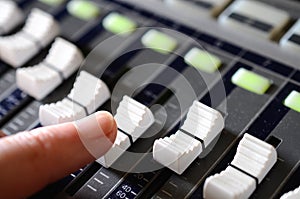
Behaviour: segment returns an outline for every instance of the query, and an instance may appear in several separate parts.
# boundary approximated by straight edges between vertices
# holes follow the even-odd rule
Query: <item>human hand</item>
[[[45,186],[58,180],[77,170],[105,154],[113,144],[117,133],[117,126],[112,116],[106,112],[99,112],[81,120],[75,122],[35,129],[31,131],[19,133],[15,135],[4,137],[0,139],[0,198],[23,198],[31,195],[45,187]],[[0,132],[0,137],[4,134]]]

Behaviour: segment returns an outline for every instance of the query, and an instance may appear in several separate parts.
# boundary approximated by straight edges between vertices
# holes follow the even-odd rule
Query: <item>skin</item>
[[[71,173],[76,171],[80,168],[95,160],[95,158],[85,148],[80,139],[74,123],[66,123],[64,124],[40,128],[27,132],[23,132],[10,136],[6,136],[0,130],[0,198],[25,198],[35,193],[43,188],[47,185],[56,181]],[[115,122],[110,114],[103,114],[96,117],[107,138],[113,143],[116,137],[117,127]],[[100,149],[103,151],[102,155],[106,153],[109,148]]]

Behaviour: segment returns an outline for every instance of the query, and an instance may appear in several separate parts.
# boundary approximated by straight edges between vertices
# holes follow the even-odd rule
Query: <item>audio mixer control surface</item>
[[[52,184],[35,194],[30,198],[96,198],[119,199],[147,198],[160,199],[202,198],[211,199],[275,198],[288,199],[300,198],[300,56],[300,2],[295,0],[142,0],[0,0],[0,127],[7,136],[34,128],[78,120],[100,110],[106,110],[114,115],[118,129],[115,143],[106,154],[92,163]]]

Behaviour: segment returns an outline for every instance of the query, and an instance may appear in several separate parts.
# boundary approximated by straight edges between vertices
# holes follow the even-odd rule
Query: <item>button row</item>
[[[24,19],[24,14],[14,1],[6,0],[0,0],[0,35],[5,34],[11,31],[19,25],[21,24]]]
[[[226,27],[231,29],[243,31],[262,38],[272,38],[280,33],[290,20],[289,14],[286,12],[264,3],[259,1],[249,1],[239,0],[234,2],[223,12],[222,12],[218,19],[220,24]],[[192,0],[188,1],[180,0],[164,0],[165,4],[169,7],[178,11],[184,10],[192,16],[207,15],[217,16],[222,10],[230,1],[224,0],[214,0],[210,1],[206,0]]]
[[[109,99],[111,95],[109,90],[107,86],[103,81],[84,71],[81,71],[74,84],[73,88],[68,96],[61,101],[55,103],[43,105],[40,107],[39,114],[39,118],[42,125],[44,126],[68,122],[80,119],[92,113],[105,102]]]
[[[112,147],[104,156],[97,160],[97,161],[105,167],[109,167],[129,148],[137,139],[141,137],[146,130],[156,121],[152,112],[149,108],[133,99],[127,96],[124,96],[117,109],[116,115],[114,117],[116,121],[119,131],[118,129],[116,140]]]
[[[22,30],[13,35],[2,37],[0,37],[0,58],[9,64],[14,67],[19,67],[26,63],[26,62],[40,51],[40,49],[48,45],[59,33],[59,26],[55,20],[52,16],[38,9],[33,9],[29,15],[25,25]]]
[[[61,38],[57,38],[53,44],[47,56],[44,61],[37,65],[32,67],[23,68],[17,69],[16,78],[17,83],[18,87],[33,97],[39,100],[43,98],[52,92],[57,86],[61,84],[64,79],[66,79],[78,69],[81,64],[83,60],[83,56],[80,50],[76,46],[69,42]]]
[[[225,170],[220,173],[207,178],[204,185],[203,197],[211,199],[223,197],[222,198],[234,199],[241,198],[249,198],[256,188],[257,184],[260,184],[264,178],[277,161],[277,152],[273,146],[250,135],[246,133],[240,142],[235,156],[233,160],[229,166]]]
[[[282,10],[259,1],[251,0],[253,1],[238,0],[235,1],[227,8],[222,12],[218,19],[219,23],[225,27],[234,30],[238,30],[242,32],[246,32],[252,35],[254,35],[260,38],[268,38],[272,39],[281,34],[288,23],[291,19],[288,13]],[[229,3],[225,0],[215,0],[211,1],[203,0],[193,0],[189,1],[179,0],[164,0],[165,4],[169,7],[178,11],[186,10],[191,15],[199,16],[199,14],[203,15],[207,15],[207,14],[215,16]],[[300,18],[294,25],[280,40],[280,46],[285,49],[298,52],[300,51]]]
[[[182,0],[164,0],[164,1],[169,8],[175,9],[182,12],[183,11],[192,15],[198,16],[199,14],[204,15],[210,15],[214,16],[218,14],[227,4],[230,0],[188,0],[190,1]]]
[[[210,53],[204,50],[195,47],[188,51],[187,53],[184,57],[184,59],[185,63],[189,65],[207,73],[213,73],[219,69],[219,68],[222,64],[222,62],[217,56]],[[144,46],[151,49],[163,54],[167,54],[173,52],[175,52],[174,51],[178,45],[178,41],[174,38],[160,31],[153,29],[152,29],[145,33],[146,34],[142,37],[141,41]]]
[[[235,30],[237,29],[263,38],[274,38],[282,32],[284,28],[290,20],[288,13],[279,9],[273,7],[261,2],[257,1],[244,1],[240,0],[233,3],[220,15],[219,20],[220,24]],[[300,52],[300,20],[298,20],[290,30],[281,38],[280,42],[280,46],[285,49],[296,52]]]
[[[219,21],[222,25],[225,25],[233,29],[238,29],[260,37],[267,38],[272,38],[280,33],[286,25],[290,19],[288,13],[263,3],[256,1],[240,1],[235,2],[220,16]],[[285,49],[298,52],[300,51],[300,20],[298,20],[290,30],[281,38],[280,42],[280,46]],[[268,13],[267,15],[264,13]]]
[[[235,30],[239,30],[264,38],[271,38],[280,32],[290,19],[288,13],[279,9],[273,7],[261,2],[257,1],[248,1],[240,0],[233,3],[220,15],[219,20],[220,24]]]
[[[217,56],[210,53],[204,50],[195,47],[188,51],[187,53],[184,57],[184,59],[185,63],[189,65],[207,73],[213,73],[217,71],[222,64],[222,62]],[[176,39],[169,35],[160,31],[153,29],[152,29],[147,32],[144,35],[141,40],[142,44],[146,47],[163,54],[167,54],[172,52],[176,49],[178,45],[178,41]]]
[[[221,132],[224,127],[224,120],[221,114],[217,111],[195,100],[193,104],[190,108],[185,121],[180,130],[177,131],[174,135],[156,140],[153,147],[153,158],[158,162],[174,171],[179,174],[182,174],[186,169],[202,152]]]
[[[268,91],[272,84],[272,80],[270,80],[260,75],[248,70],[244,68],[241,68],[232,76],[231,81],[232,83],[244,89],[257,94],[262,95],[266,93]],[[295,90],[289,94],[283,102],[284,105],[289,108],[295,111],[300,112],[300,92]]]
[[[126,36],[134,32],[137,27],[137,23],[128,17],[122,14],[116,12],[112,12],[109,14],[103,19],[102,24],[105,29],[109,32],[113,33],[114,34],[120,34]],[[74,17],[85,21],[97,19],[101,14],[101,10],[99,6],[93,2],[92,1],[80,0],[73,0],[68,3],[67,6],[68,13]]]

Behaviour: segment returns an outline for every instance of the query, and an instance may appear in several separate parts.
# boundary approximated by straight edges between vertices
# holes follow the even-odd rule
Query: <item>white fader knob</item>
[[[201,142],[186,134],[178,130],[175,134],[155,141],[153,148],[153,157],[156,161],[172,170],[178,174],[182,174],[186,169],[201,153],[203,151]]]
[[[141,137],[141,136],[155,121],[155,119],[152,112],[149,108],[133,99],[125,95],[120,103],[116,113],[115,118],[118,128],[119,129],[117,135],[116,140],[111,149],[103,156],[99,159],[97,161],[105,167],[110,167],[137,139]]]
[[[99,163],[103,166],[107,168],[111,166],[131,145],[131,142],[128,136],[122,132],[118,130],[116,138],[114,143],[110,150],[103,156],[95,161],[97,161]]]
[[[150,109],[144,105],[131,98],[127,96],[124,96],[122,101],[120,103],[115,116],[115,119],[119,129],[131,135],[134,143],[144,132],[147,129],[151,126],[154,121],[154,117]]]
[[[221,132],[224,127],[224,119],[220,112],[205,105],[204,104],[197,101],[194,101],[193,105],[191,107],[188,112],[187,117],[181,129],[187,132],[188,132],[194,136],[199,138],[204,141],[203,142],[205,147],[207,147],[216,136]]]
[[[207,178],[204,185],[203,197],[209,199],[223,198],[226,199],[240,199],[249,198],[254,191],[257,185],[261,183],[264,178],[277,161],[277,152],[273,146],[252,136],[246,133],[240,142],[235,156],[233,160],[229,166],[224,171],[220,173]]]
[[[38,9],[33,9],[30,14],[23,29],[15,34],[10,36],[0,37],[0,58],[9,64],[14,67],[19,67],[26,63],[30,59],[35,55],[44,47],[48,45],[59,33],[59,26],[55,20],[52,15]]]
[[[81,71],[74,84],[73,88],[68,96],[61,101],[54,103],[40,106],[39,115],[40,122],[44,126],[68,122],[80,119],[92,113],[100,106],[109,99],[111,95],[109,90],[106,84],[101,80],[90,74],[85,71]]]
[[[17,26],[24,20],[24,16],[22,11],[21,10],[14,1],[8,0],[0,0],[0,35],[8,33],[8,32],[13,30]]]
[[[177,131],[174,135],[156,140],[153,147],[153,158],[158,162],[174,171],[179,174],[182,174],[193,161],[200,155],[203,150],[202,145],[206,148],[220,133],[224,127],[224,120],[221,114],[217,111],[195,100],[193,104],[190,108],[185,121],[181,129]]]
[[[31,96],[39,100],[42,99],[53,91],[57,86],[61,84],[63,80],[67,78],[77,70],[81,64],[83,60],[83,56],[80,50],[76,46],[69,42],[61,38],[57,38],[51,48],[48,55],[43,62],[35,66],[31,67],[17,69],[16,76],[16,81],[19,88],[24,91]]]
[[[280,199],[299,199],[300,197],[300,187],[296,188],[295,190],[289,191],[287,194],[286,192],[283,196],[282,195]]]
[[[206,179],[204,187],[204,194],[203,198],[208,199],[217,199],[221,198],[228,199],[247,199],[255,189],[256,185],[256,183],[255,179],[240,171],[230,166],[228,166],[225,170],[220,173]]]

